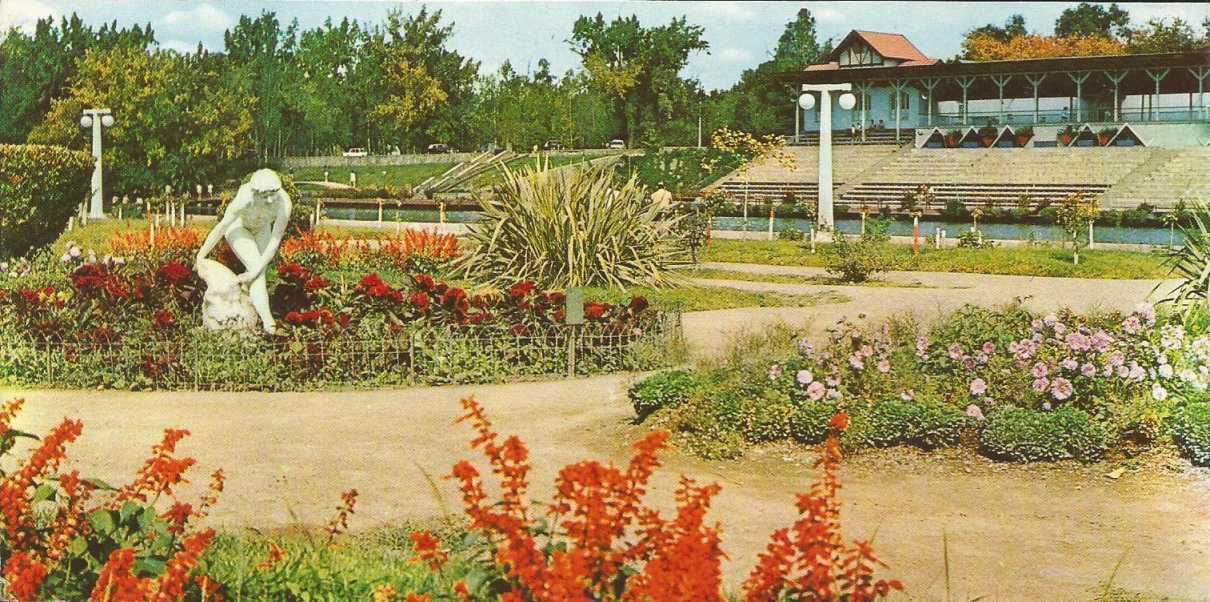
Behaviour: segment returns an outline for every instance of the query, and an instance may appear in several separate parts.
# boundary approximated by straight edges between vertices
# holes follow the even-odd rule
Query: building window
[[[888,99],[889,113],[893,114],[896,110],[898,108],[905,112],[910,109],[910,94],[908,89],[904,89],[897,94],[891,89]],[[896,98],[898,98],[899,103],[896,107]]]

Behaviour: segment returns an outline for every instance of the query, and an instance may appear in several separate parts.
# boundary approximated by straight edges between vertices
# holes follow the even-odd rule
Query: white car
[[[364,157],[368,156],[368,151],[364,148],[350,148],[343,153],[343,157]]]
[[[612,139],[606,146],[606,148],[611,149],[625,149],[626,145],[624,141],[620,139]]]

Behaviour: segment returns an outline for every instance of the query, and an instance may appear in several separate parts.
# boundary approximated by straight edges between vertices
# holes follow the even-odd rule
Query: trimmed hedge
[[[1201,403],[1191,403],[1178,413],[1173,423],[1173,433],[1175,441],[1180,449],[1195,465],[1210,466],[1210,401]]]
[[[678,370],[658,373],[633,384],[628,391],[628,396],[640,421],[661,408],[680,404],[686,401],[695,387],[699,384],[698,377],[690,372]]]
[[[988,416],[979,441],[985,454],[995,459],[1023,462],[1075,459],[1086,462],[1094,462],[1103,458],[1108,445],[1109,434],[1105,427],[1094,420],[1089,414],[1077,409],[1066,407],[1053,412],[1041,412],[1018,408],[1008,408],[994,412]]]
[[[64,230],[68,220],[89,192],[93,159],[89,154],[60,147],[41,145],[0,145],[0,258],[21,256],[33,249],[45,246],[56,240]]]

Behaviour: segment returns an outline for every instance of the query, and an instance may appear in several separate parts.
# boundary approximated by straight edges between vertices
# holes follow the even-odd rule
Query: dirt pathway
[[[877,322],[893,315],[910,314],[927,323],[966,303],[990,307],[1005,304],[1020,296],[1027,307],[1037,311],[1047,311],[1067,307],[1080,311],[1095,310],[1131,310],[1143,299],[1163,297],[1170,283],[1152,280],[1105,280],[925,272],[890,272],[879,277],[885,282],[904,286],[862,286],[801,283],[797,284],[734,280],[692,279],[697,284],[728,287],[751,291],[806,294],[834,291],[848,298],[847,302],[805,307],[742,308],[688,313],[684,318],[686,338],[691,351],[697,356],[710,355],[721,350],[734,333],[757,329],[781,322],[803,327],[804,331],[818,333],[843,317],[859,323]],[[762,274],[792,275],[808,278],[825,276],[822,268],[726,263],[706,263],[703,267]],[[1156,296],[1151,295],[1157,285],[1163,285]]]
[[[459,413],[458,398],[474,392],[503,432],[521,435],[532,450],[534,497],[548,500],[556,468],[585,458],[625,461],[629,444],[643,435],[643,427],[630,425],[631,411],[624,395],[628,377],[613,376],[564,382],[337,393],[236,394],[25,391],[28,404],[16,427],[42,433],[66,414],[85,420],[85,436],[70,448],[75,467],[115,483],[126,482],[167,425],[192,429],[180,451],[199,460],[188,494],[196,494],[213,468],[223,467],[229,475],[228,487],[210,521],[221,527],[268,527],[325,522],[343,489],[356,488],[362,493],[352,526],[362,528],[459,509],[454,484],[442,478],[456,460],[470,457],[468,428],[449,426]],[[943,533],[948,537],[954,600],[987,595],[989,600],[1087,600],[1089,588],[1108,578],[1123,557],[1115,582],[1122,587],[1191,599],[1203,599],[1210,590],[1210,472],[1190,469],[1176,474],[1127,474],[1115,482],[1101,476],[1107,468],[1003,467],[972,457],[923,456],[902,452],[854,458],[843,470],[844,521],[848,537],[876,537],[876,548],[918,599],[944,599]],[[737,587],[772,530],[793,521],[793,493],[806,487],[813,474],[808,451],[789,447],[764,450],[732,463],[707,463],[670,452],[648,498],[669,506],[678,473],[724,484],[711,514],[724,524],[728,582]],[[10,398],[16,391],[0,391],[0,398]]]

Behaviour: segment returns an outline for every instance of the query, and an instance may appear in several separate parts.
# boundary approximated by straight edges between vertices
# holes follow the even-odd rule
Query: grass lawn
[[[357,187],[414,186],[433,176],[439,175],[452,167],[455,163],[445,162],[388,166],[362,166],[351,169],[357,173]],[[349,184],[350,167],[310,167],[296,170],[293,178],[298,181],[323,181],[323,171],[329,171],[329,182]]]
[[[704,311],[748,307],[809,307],[821,304],[846,302],[846,296],[831,291],[806,295],[790,295],[778,293],[744,291],[725,287],[715,287],[688,284],[677,287],[658,289],[637,287],[622,291],[617,289],[585,288],[585,299],[625,304],[632,296],[641,295],[656,307],[686,311]]]
[[[889,287],[912,288],[932,288],[918,283],[894,283],[873,279],[860,283],[848,283],[825,276],[818,276],[812,277],[788,274],[759,273],[743,271],[698,267],[681,269],[681,274],[693,278],[758,282],[782,284],[842,285],[847,286]]]
[[[1082,251],[1080,265],[1073,265],[1071,251],[1052,247],[1027,248],[955,249],[924,249],[920,256],[913,256],[910,247],[905,245],[891,245],[896,270],[947,272],[1113,279],[1158,279],[1167,277],[1169,271],[1163,266],[1164,256],[1157,253],[1097,250]],[[824,266],[825,253],[811,254],[796,242],[716,239],[709,244],[701,259],[707,261],[793,266]]]
[[[517,171],[539,165],[539,162],[548,169],[553,169],[586,161],[597,157],[581,154],[573,155],[549,155],[540,158],[528,157],[524,159],[513,161],[508,164],[510,169]],[[500,180],[501,171],[497,167],[477,176],[460,187],[472,190],[488,187]]]

